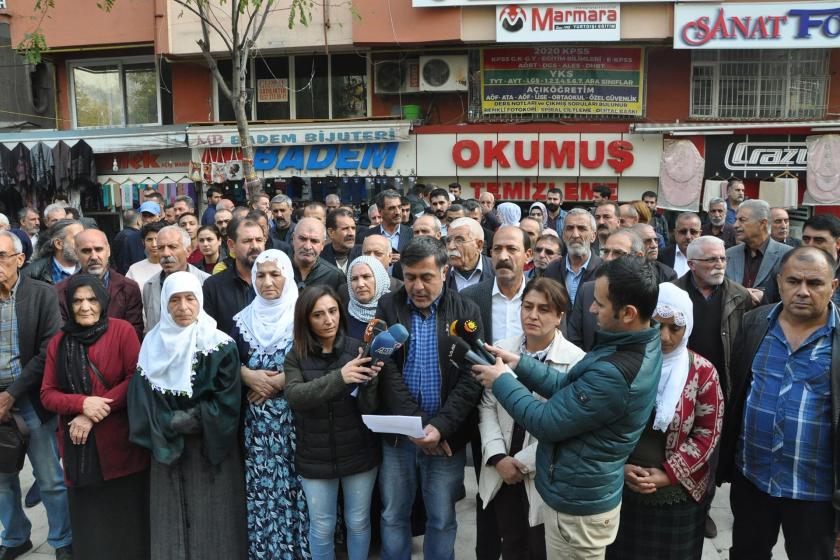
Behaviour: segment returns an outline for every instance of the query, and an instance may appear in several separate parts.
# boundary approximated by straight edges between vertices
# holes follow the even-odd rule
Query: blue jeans
[[[370,516],[371,498],[377,475],[377,468],[365,472],[334,479],[314,479],[302,478],[301,482],[306,498],[310,521],[309,541],[312,560],[331,560],[335,558],[334,547],[334,533],[337,516],[337,501],[340,482],[343,491],[344,501],[344,514],[347,531],[347,547],[350,560],[365,560],[368,556],[371,534]]]
[[[401,446],[396,447],[383,443],[383,460],[380,470],[380,490],[383,506],[381,521],[381,548],[380,559],[385,560],[411,560],[411,513],[418,482],[422,492],[427,519],[424,541],[424,559],[429,560],[453,560],[457,528],[455,505],[458,498],[463,495],[464,473],[466,458],[465,449],[461,449],[451,457],[426,455],[417,447],[408,441],[402,441]]]
[[[58,455],[56,438],[57,416],[42,424],[28,398],[24,397],[14,403],[31,431],[29,446],[27,454],[32,465],[36,481],[39,485],[43,503],[47,513],[49,529],[47,542],[54,548],[59,548],[73,543],[70,525],[67,492]],[[3,526],[2,541],[4,546],[13,547],[21,545],[29,539],[31,531],[31,524],[21,506],[21,488],[18,474],[0,474],[0,522]]]

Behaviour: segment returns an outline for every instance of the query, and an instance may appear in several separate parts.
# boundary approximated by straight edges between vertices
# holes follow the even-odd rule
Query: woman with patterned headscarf
[[[294,463],[296,444],[293,415],[285,396],[285,358],[293,343],[293,319],[298,293],[291,261],[283,251],[270,249],[261,253],[254,262],[251,273],[255,299],[234,317],[233,337],[237,344],[241,363],[240,371],[247,398],[244,422],[244,436],[249,544],[249,559],[290,560],[309,557],[309,517],[299,475]]]
[[[722,424],[724,403],[717,372],[710,362],[687,348],[693,325],[693,304],[688,294],[673,284],[663,282],[660,286],[658,300],[653,319],[661,325],[660,335],[663,355],[662,369],[653,414],[636,447],[625,465],[625,486],[622,499],[620,524],[616,540],[607,550],[607,559],[626,559],[699,560],[702,555],[705,525],[707,492],[712,481],[710,462],[719,438]]]
[[[519,226],[522,211],[518,205],[510,202],[506,202],[501,204],[495,209],[502,226],[507,225]]]
[[[369,321],[373,319],[376,311],[379,299],[390,290],[390,277],[380,261],[370,256],[359,256],[348,267],[347,279],[349,296],[348,301],[347,334],[351,337],[359,340],[363,340],[365,329]]]

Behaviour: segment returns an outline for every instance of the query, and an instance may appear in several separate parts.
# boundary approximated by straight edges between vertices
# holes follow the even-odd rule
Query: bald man
[[[319,218],[309,217],[304,217],[297,224],[292,236],[293,266],[296,281],[299,289],[315,285],[328,285],[339,291],[346,285],[346,276],[340,270],[320,257],[327,238],[326,226]]]
[[[390,291],[393,292],[403,285],[402,281],[394,277],[393,272],[390,271],[392,250],[390,241],[384,236],[377,234],[366,236],[362,244],[362,254],[368,256],[372,256],[382,263],[391,278]],[[393,268],[400,268],[398,262]],[[438,230],[438,238],[440,238],[440,234]],[[415,221],[415,226],[418,222],[419,221]],[[421,219],[426,217],[425,214]]]
[[[109,300],[107,313],[108,317],[122,319],[131,323],[141,341],[144,331],[143,308],[140,289],[136,282],[124,276],[110,267],[110,247],[106,235],[99,229],[88,229],[76,234],[74,239],[76,256],[80,267],[80,273],[85,273],[100,277],[109,294]],[[66,278],[56,285],[63,320],[67,321],[69,314],[66,299],[66,289],[70,278]]]

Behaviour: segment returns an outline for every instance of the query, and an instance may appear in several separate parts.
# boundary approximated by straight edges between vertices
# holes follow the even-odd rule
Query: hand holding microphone
[[[360,349],[358,356],[344,365],[340,371],[344,382],[349,385],[359,383],[364,383],[378,374],[381,367],[381,362],[371,366],[370,363],[372,359],[370,356],[364,356],[364,350]]]

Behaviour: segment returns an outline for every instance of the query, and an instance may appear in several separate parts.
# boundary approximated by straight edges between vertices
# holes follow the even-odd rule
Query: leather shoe
[[[28,540],[20,545],[14,547],[4,546],[0,546],[0,560],[12,560],[19,557],[33,548],[32,540]]]
[[[31,508],[39,504],[42,500],[41,501],[40,489],[37,481],[35,481],[27,493],[25,497],[24,504],[26,508]]]
[[[705,531],[704,529],[705,538],[713,539],[717,537],[718,531],[715,523],[713,519],[707,514],[705,521]]]
[[[66,546],[59,548],[55,550],[55,556],[56,560],[73,560],[73,552],[72,545],[66,545]]]

